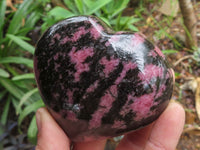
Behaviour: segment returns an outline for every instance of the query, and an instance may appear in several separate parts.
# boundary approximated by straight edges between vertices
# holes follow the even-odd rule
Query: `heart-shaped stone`
[[[51,114],[66,133],[72,141],[85,141],[94,140],[98,138],[113,137],[143,127],[157,119],[166,107],[172,94],[173,84],[173,73],[160,49],[152,44],[141,35],[137,33],[123,32],[113,32],[106,24],[96,17],[90,16],[80,16],[67,19],[54,25],[47,30],[38,42],[34,57],[34,68],[36,79],[41,95]]]

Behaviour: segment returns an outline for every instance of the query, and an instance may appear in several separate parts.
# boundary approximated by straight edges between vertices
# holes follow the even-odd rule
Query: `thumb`
[[[65,149],[66,150],[70,150],[70,141],[69,139],[64,132],[58,125],[49,113],[47,109],[45,108],[41,108],[37,110],[36,115],[37,124],[38,130],[38,136],[36,150],[61,150]]]

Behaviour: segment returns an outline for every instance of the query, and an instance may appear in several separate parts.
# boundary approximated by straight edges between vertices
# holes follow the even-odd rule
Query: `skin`
[[[119,144],[116,148],[116,150],[175,150],[184,126],[185,118],[185,114],[184,110],[181,105],[175,102],[171,102],[166,109],[156,121],[146,127],[131,133],[126,134]],[[41,108],[37,111],[36,115],[38,130],[38,139],[37,143],[36,150],[70,150],[70,144],[71,144],[70,140],[67,136],[59,126],[54,120],[49,113],[46,108]],[[102,140],[98,141],[86,142],[78,143],[74,143],[74,147],[73,150],[104,150],[106,140]]]

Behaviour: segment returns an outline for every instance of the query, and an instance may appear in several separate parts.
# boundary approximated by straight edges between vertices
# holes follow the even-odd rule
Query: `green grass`
[[[6,14],[7,9],[10,9],[6,5],[6,0],[2,0],[0,3],[0,66],[0,99],[4,106],[2,112],[0,116],[0,125],[6,126],[9,119],[8,118],[11,106],[15,108],[15,113],[18,117],[19,125],[19,130],[22,121],[28,116],[32,116],[38,107],[44,106],[40,96],[39,92],[36,87],[36,83],[34,79],[33,70],[33,61],[32,57],[34,53],[34,46],[28,43],[32,40],[27,37],[27,33],[33,30],[42,15],[43,9],[41,6],[42,2],[33,0],[24,0],[22,4],[16,6],[18,11]],[[32,135],[36,135],[37,132],[33,126],[35,120],[34,118],[28,129],[29,131],[28,138],[33,139]],[[3,134],[4,130],[1,130],[0,134]],[[19,71],[20,66],[24,68]],[[25,70],[29,70],[29,72],[25,72]],[[26,110],[29,109],[29,111]]]
[[[140,19],[132,15],[133,16],[123,16],[121,15],[123,11],[127,6],[130,0],[125,0],[121,1],[117,0],[95,0],[97,1],[89,0],[64,0],[64,2],[69,10],[67,10],[61,7],[56,7],[50,10],[44,18],[43,17],[44,22],[42,26],[42,30],[44,33],[45,29],[59,21],[69,17],[81,15],[94,15],[100,18],[109,25],[112,26],[115,31],[124,30],[134,31],[138,31],[137,27],[133,25],[140,20]]]

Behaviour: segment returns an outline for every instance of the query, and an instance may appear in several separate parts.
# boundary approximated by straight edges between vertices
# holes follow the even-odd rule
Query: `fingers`
[[[36,148],[36,150],[70,150],[70,141],[69,139],[64,132],[58,125],[48,112],[46,108],[39,108],[36,114],[38,130],[38,142]],[[100,141],[84,142],[75,143],[74,146],[73,150],[103,150],[105,146],[106,140],[98,140]]]
[[[185,118],[185,113],[183,109],[179,104],[175,103],[170,103],[166,110],[160,116],[157,121],[156,121],[152,124],[142,129],[132,133],[126,135],[122,140],[118,146],[116,150],[175,150],[177,144],[183,129]]]
[[[156,122],[152,129],[152,132],[146,145],[145,150],[175,150],[177,145],[184,126],[185,118],[185,113],[183,108],[177,103],[170,103],[168,107],[164,112],[159,118]]]
[[[185,118],[185,113],[183,109],[179,104],[175,103],[170,103],[168,107],[154,124],[152,124],[147,127],[137,131],[133,133],[127,134],[118,146],[116,150],[155,150],[173,150],[175,149],[183,129]],[[35,150],[55,150],[53,149],[61,150],[65,149],[66,150],[70,150],[70,142],[68,138],[61,128],[57,124],[45,108],[42,108],[37,111],[36,115],[38,130],[39,130],[38,137],[38,142]],[[85,142],[74,143],[74,150],[103,150],[105,146],[106,140],[97,140],[99,141]]]
[[[119,144],[116,149],[117,150],[143,150],[147,140],[148,140],[150,134],[153,126],[153,124],[150,125],[144,128],[128,134],[126,135],[125,136]]]
[[[46,108],[41,108],[37,111],[36,115],[38,130],[38,141],[37,143],[36,150],[70,150],[70,142],[68,138],[61,128],[58,125],[48,112]]]
[[[97,140],[99,141],[84,142],[75,143],[74,146],[73,150],[104,150],[105,144],[106,144],[106,140]]]

